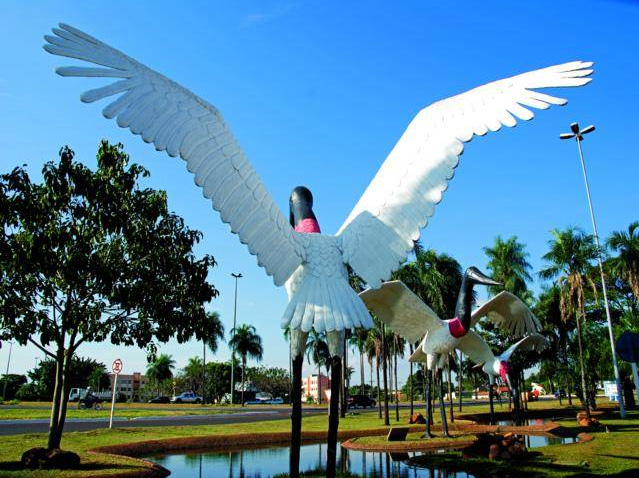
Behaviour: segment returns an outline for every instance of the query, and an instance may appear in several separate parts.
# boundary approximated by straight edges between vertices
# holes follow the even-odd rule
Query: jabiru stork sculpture
[[[401,281],[386,282],[378,289],[369,289],[359,294],[369,309],[393,331],[412,343],[421,342],[409,361],[426,363],[426,423],[425,438],[431,438],[431,384],[433,380],[433,374],[437,371],[440,385],[444,358],[457,349],[463,350],[463,343],[470,337],[480,337],[470,329],[483,317],[495,323],[496,326],[516,336],[535,332],[541,328],[539,321],[519,298],[504,290],[472,313],[473,287],[478,284],[489,285],[499,285],[474,267],[470,267],[464,274],[456,305],[455,318],[448,320],[443,320]],[[440,410],[443,435],[448,437],[448,430],[441,385],[439,391]]]
[[[302,212],[312,210],[307,193],[296,190],[291,196],[291,220],[287,222],[244,154],[217,108],[173,81],[112,47],[69,25],[61,24],[46,39],[45,50],[53,54],[90,62],[103,67],[60,67],[55,70],[60,76],[109,78],[117,81],[82,94],[81,100],[88,103],[115,96],[103,110],[102,114],[172,157],[181,157],[215,210],[237,235],[278,286],[286,284],[290,302],[280,324],[291,331],[294,384],[301,384],[301,365],[306,337],[311,328],[327,334],[333,360],[334,396],[338,396],[344,329],[372,326],[370,315],[348,284],[347,264],[371,287],[379,287],[405,260],[451,180],[465,143],[474,136],[516,125],[516,118],[528,120],[534,116],[530,108],[546,109],[551,105],[564,105],[566,100],[534,91],[539,88],[580,86],[589,83],[592,63],[577,61],[549,67],[487,84],[424,108],[411,123],[352,212],[336,235],[322,234]],[[292,428],[291,476],[298,476],[301,421],[301,391],[294,385]],[[335,471],[337,426],[336,409],[331,406],[327,468],[330,477]]]

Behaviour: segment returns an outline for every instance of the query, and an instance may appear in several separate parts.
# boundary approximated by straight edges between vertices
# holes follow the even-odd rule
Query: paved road
[[[114,417],[114,427],[143,427],[176,426],[205,425],[241,423],[271,420],[290,419],[290,409],[282,408],[280,409],[254,410],[232,413],[220,413],[208,415],[194,415],[151,417],[143,417],[128,419]],[[19,420],[0,420],[0,435],[8,435],[38,433],[47,433],[49,421],[45,419],[21,419]],[[90,419],[75,418],[66,420],[65,431],[85,431],[108,427],[108,418]],[[322,413],[326,413],[325,409],[302,409],[305,416]]]

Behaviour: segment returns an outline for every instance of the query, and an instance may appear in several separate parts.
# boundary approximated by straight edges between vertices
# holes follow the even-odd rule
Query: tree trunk
[[[364,364],[363,351],[364,350],[360,349],[360,375],[361,381],[360,394],[364,395],[365,393],[365,377]]]
[[[317,387],[318,395],[318,404],[322,405],[322,394],[321,375],[321,367],[322,366],[318,365],[318,383]]]
[[[206,343],[207,342],[203,341],[203,360],[202,381],[202,405],[204,406],[206,403],[206,394],[205,396],[206,390],[205,388],[206,384]]]
[[[341,364],[342,360],[337,354],[331,358],[331,396],[329,408],[329,423],[327,445],[327,457],[326,478],[335,478],[336,472],[337,444],[337,440],[339,421],[339,396],[340,382],[342,382],[341,375],[342,368]]]
[[[244,376],[246,365],[245,367],[246,361],[244,357],[243,356],[242,363],[242,374],[241,378],[242,382],[242,390],[241,394],[242,408],[244,405],[244,393],[245,387]]]
[[[376,370],[377,390],[377,394],[378,414],[378,418],[382,420],[382,404],[380,390],[380,362],[379,357],[376,357]]]
[[[394,357],[393,364],[394,369],[393,371],[394,375],[394,379],[395,409],[396,420],[398,423],[400,419],[399,414],[399,392],[398,388],[397,365],[397,352],[396,347],[397,343],[397,338],[395,335],[393,345],[393,359]]]
[[[384,394],[384,425],[389,426],[390,424],[389,418],[388,395],[388,384],[387,361],[387,346],[385,338],[385,327],[386,326],[382,325],[382,359]]]
[[[65,357],[64,350],[61,346],[56,353],[56,372],[50,421],[49,428],[47,449],[51,450],[60,447],[61,436],[61,432],[59,432],[59,418],[61,407],[63,391],[63,381],[64,359]]]
[[[454,403],[452,395],[452,380],[450,364],[450,355],[448,356],[447,379],[447,383],[449,399],[450,417],[451,423],[454,423]]]
[[[303,356],[296,356],[292,361],[292,365],[293,381],[291,393],[292,406],[291,423],[292,428],[291,437],[291,446],[289,468],[289,474],[291,478],[299,478],[300,449],[301,443],[302,407],[302,374]]]
[[[414,408],[413,385],[413,362],[409,362],[409,383],[410,405],[410,415],[412,416],[414,413]],[[413,352],[414,352],[413,345],[409,343],[409,348],[411,356],[412,356]]]
[[[58,421],[58,435],[59,433],[58,445],[60,443],[66,419],[66,414],[70,390],[69,373],[73,353],[68,348],[65,352],[64,364],[63,365],[62,388],[61,406]]]
[[[348,350],[346,338],[346,333],[343,340],[344,356],[341,362],[342,372],[341,370],[340,391],[340,418],[345,418],[346,414],[347,406],[347,397],[348,389],[347,385],[348,377],[347,371],[348,363]]]
[[[457,376],[458,378],[459,400],[459,412],[462,412],[463,392],[463,387],[462,383],[463,379],[463,355],[460,351],[459,358],[459,364]]]
[[[586,415],[586,419],[589,420],[591,419],[590,408],[588,397],[588,393],[586,383],[585,372],[585,368],[583,354],[582,336],[581,329],[581,321],[579,317],[577,317],[577,332],[580,364],[581,374],[582,398],[582,403],[585,409]]]

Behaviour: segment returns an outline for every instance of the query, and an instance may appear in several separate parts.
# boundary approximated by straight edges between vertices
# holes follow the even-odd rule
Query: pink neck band
[[[460,338],[466,335],[467,331],[464,327],[461,321],[458,317],[453,318],[447,321],[449,329],[451,335],[456,338]]]
[[[501,379],[506,382],[506,376],[510,371],[510,366],[508,362],[506,361],[500,361],[500,371],[499,369]]]
[[[319,225],[316,220],[311,218],[301,220],[295,227],[294,230],[300,233],[321,233]]]

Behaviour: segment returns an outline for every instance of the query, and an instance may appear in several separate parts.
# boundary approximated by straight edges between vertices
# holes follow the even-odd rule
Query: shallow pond
[[[213,452],[161,455],[145,457],[171,471],[171,478],[267,478],[279,473],[288,472],[289,460],[289,446],[271,446],[267,448],[258,448],[220,452]],[[347,450],[340,447],[338,454],[338,470],[347,471],[368,478],[428,478],[432,477],[445,478],[472,478],[472,475],[462,472],[449,472],[442,470],[419,468],[407,465],[404,461],[422,454],[419,453],[407,453],[393,454]],[[301,447],[300,471],[324,468],[326,460],[326,445],[322,443],[306,444]]]

